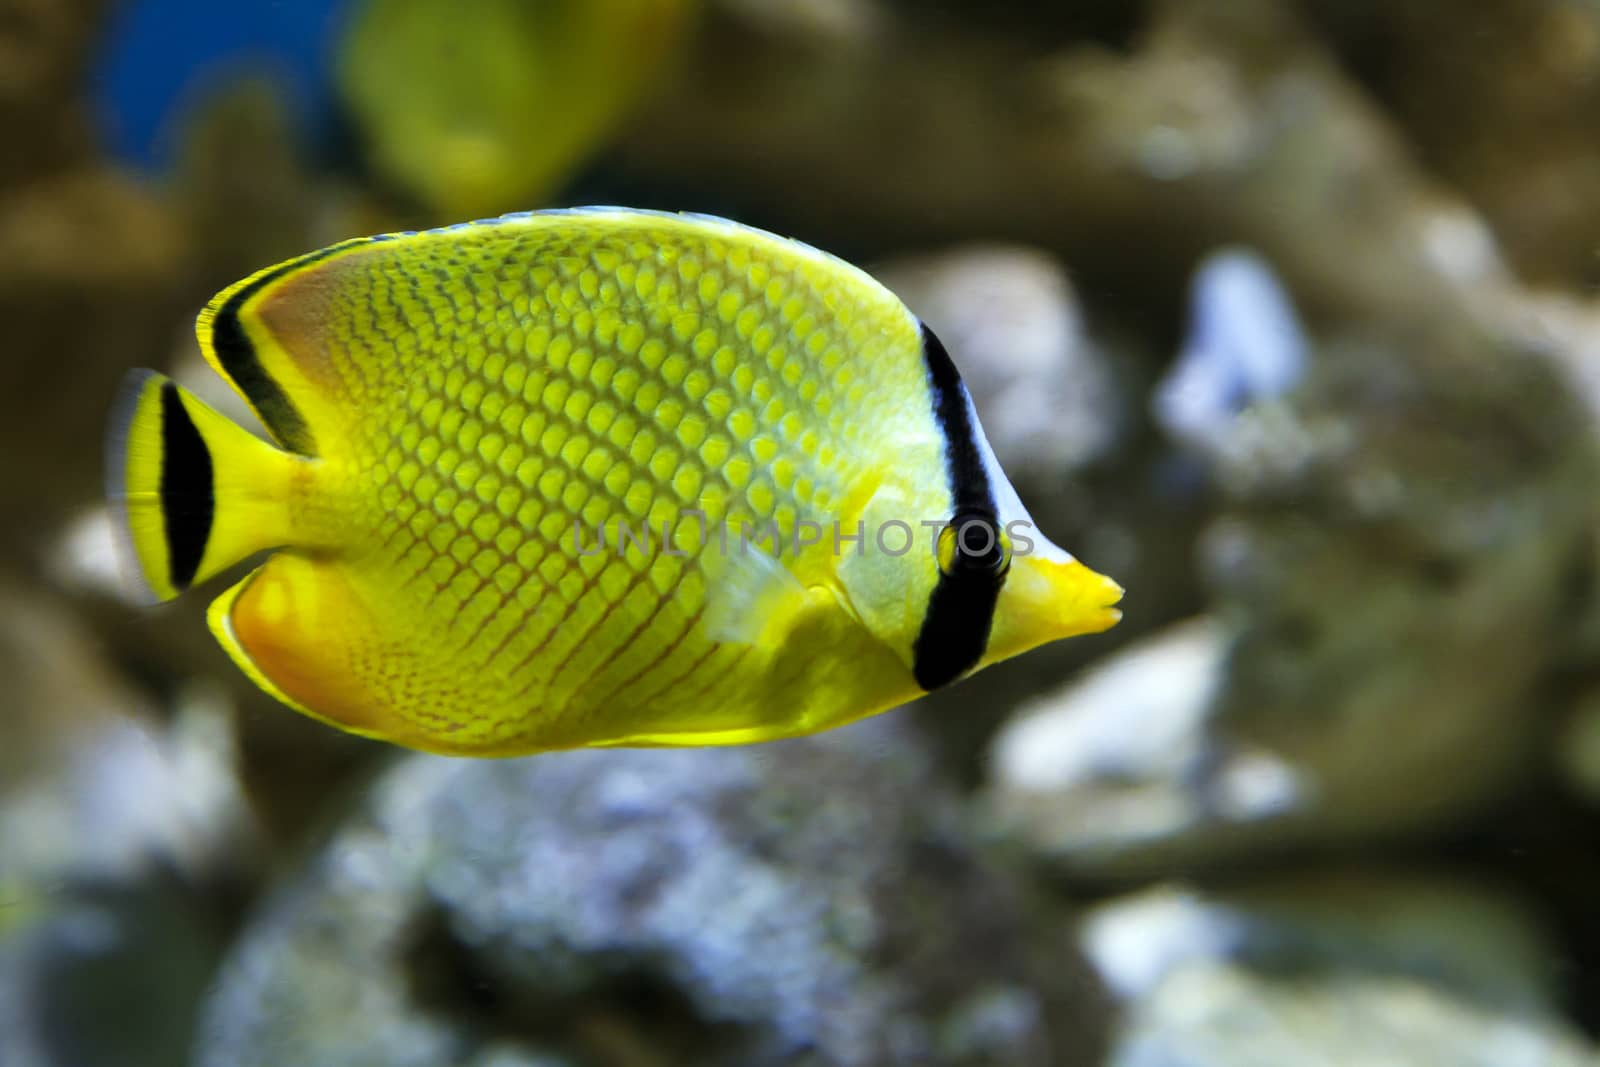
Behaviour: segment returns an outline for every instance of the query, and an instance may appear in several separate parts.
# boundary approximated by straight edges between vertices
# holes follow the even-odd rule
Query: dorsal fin
[[[368,351],[356,358],[338,350],[345,340],[336,328],[344,318],[364,311],[374,317],[387,313],[373,308],[361,286],[371,286],[371,278],[357,267],[381,249],[402,270],[422,278],[424,289],[438,288],[437,275],[460,267],[455,253],[491,242],[515,241],[521,234],[570,228],[575,232],[601,232],[649,223],[664,231],[684,227],[714,233],[725,240],[751,244],[770,243],[790,255],[827,264],[832,269],[853,273],[871,287],[878,284],[854,267],[802,243],[715,217],[615,208],[576,208],[514,214],[422,231],[408,231],[351,239],[264,269],[221,291],[201,313],[196,327],[201,347],[210,364],[240,392],[280,445],[304,455],[324,455],[337,448],[343,414],[352,398],[343,394],[340,373],[371,371],[373,362],[389,358],[386,336],[378,330]]]
[[[262,320],[261,307],[273,294],[312,269],[370,243],[379,238],[354,238],[267,268],[232,285],[213,298],[197,319],[196,331],[203,354],[218,373],[228,380],[250,405],[276,440],[285,447],[308,456],[318,454],[314,430],[302,405],[294,399],[295,388],[303,376],[294,369],[295,358],[289,347],[294,341],[276,336]]]

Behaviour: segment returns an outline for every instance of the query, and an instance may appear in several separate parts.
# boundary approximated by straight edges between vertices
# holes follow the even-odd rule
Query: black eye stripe
[[[960,557],[980,561],[1001,555],[1001,543],[995,515],[978,515],[969,513],[958,517],[952,523],[957,532],[957,543],[960,549]]]
[[[1002,574],[1010,564],[1002,531],[995,516],[973,512],[968,512],[953,518],[940,537],[948,538],[947,545],[941,546],[940,564],[943,572],[966,571],[993,574]]]
[[[940,340],[923,324],[922,339],[933,403],[933,414],[946,442],[946,468],[958,537],[976,536],[980,548],[986,539],[981,532],[962,534],[961,523],[983,521],[994,533],[994,550],[978,558],[959,552],[949,573],[942,572],[931,596],[913,650],[913,672],[918,684],[927,691],[954,681],[979,663],[985,651],[1005,571],[993,491],[961,378]]]

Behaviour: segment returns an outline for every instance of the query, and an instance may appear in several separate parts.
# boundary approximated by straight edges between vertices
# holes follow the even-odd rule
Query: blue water
[[[158,169],[170,161],[177,131],[183,116],[209,93],[225,87],[234,79],[251,75],[271,77],[281,88],[299,126],[312,139],[324,134],[333,122],[331,63],[348,0],[122,0],[116,7],[92,77],[93,103],[109,147],[119,157],[138,166]]]

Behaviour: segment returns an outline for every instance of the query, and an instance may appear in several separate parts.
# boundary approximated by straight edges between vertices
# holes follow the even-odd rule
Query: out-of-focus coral
[[[497,1040],[588,1061],[631,1062],[649,1051],[659,1062],[756,1066],[804,1061],[819,1064],[1097,1064],[1105,1025],[1099,994],[1070,947],[1034,916],[1017,881],[972,846],[951,795],[931,778],[912,738],[878,720],[819,738],[759,747],[689,751],[593,751],[505,763],[410,758],[379,782],[355,815],[259,916],[227,964],[201,1030],[200,1065],[378,1062],[394,1065],[467,1062]]]
[[[172,181],[172,202],[188,234],[192,251],[188,269],[197,288],[218,289],[263,267],[348,235],[337,222],[327,225],[342,206],[339,187],[314,175],[280,87],[266,79],[248,79],[232,84],[196,105],[182,129]]]
[[[1231,656],[1225,727],[1316,764],[1331,807],[1350,825],[1399,826],[1454,808],[1518,767],[1539,731],[1533,686],[1570,637],[1573,584],[1586,564],[1594,513],[1595,461],[1589,423],[1555,366],[1538,354],[1441,331],[1352,339],[1329,349],[1293,402],[1241,427],[1239,447],[1220,475],[1229,488],[1229,512],[1207,545],[1224,612],[1245,628]]]
[[[1592,692],[1584,693],[1565,721],[1557,742],[1556,766],[1569,786],[1590,803],[1600,805],[1600,693]]]
[[[1180,624],[1129,647],[1062,690],[1027,700],[995,738],[989,763],[992,779],[987,798],[988,811],[1002,830],[1027,844],[1032,851],[1078,873],[1124,877],[1157,874],[1200,856],[1227,854],[1239,838],[1249,841],[1262,822],[1282,813],[1296,801],[1293,772],[1268,756],[1227,753],[1227,765],[1211,732],[1214,703],[1224,680],[1225,630],[1213,620],[1199,619]]]
[[[1001,804],[1025,813],[1029,837],[1079,863],[1168,863],[1236,855],[1238,847],[1405,831],[1481,804],[1531,766],[1550,719],[1539,714],[1538,683],[1573,639],[1572,584],[1592,552],[1594,463],[1585,417],[1553,365],[1533,354],[1417,333],[1403,340],[1358,339],[1326,351],[1295,398],[1241,414],[1218,473],[1225,509],[1203,541],[1225,636],[1175,639],[1126,660],[1063,699],[1052,718],[1020,723],[1002,744],[1025,752],[1031,766],[1057,761],[1042,792],[1009,759],[998,762]],[[1097,730],[1124,754],[1095,761],[1069,744],[1037,745],[1044,723],[1060,720],[1066,738]],[[1234,803],[1239,777],[1259,783],[1263,757],[1282,765],[1268,778],[1281,786],[1266,807]],[[1182,727],[1129,729],[1130,706]],[[1147,785],[1135,791],[1117,761],[1130,759]],[[1130,821],[1104,817],[1144,797]]]

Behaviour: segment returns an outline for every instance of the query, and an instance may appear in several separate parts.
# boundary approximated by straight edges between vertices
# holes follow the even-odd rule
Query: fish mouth
[[[1091,588],[1087,623],[1093,628],[1083,631],[1089,633],[1101,632],[1117,624],[1123,617],[1123,611],[1116,606],[1120,603],[1125,594],[1123,587],[1114,580],[1104,575],[1094,574],[1097,581]]]
[[[1117,607],[1126,592],[1116,581],[1089,568],[1075,559],[1064,565],[1057,565],[1054,579],[1061,606],[1057,624],[1061,631],[1060,636],[1072,636],[1102,632],[1117,624],[1124,613]]]

